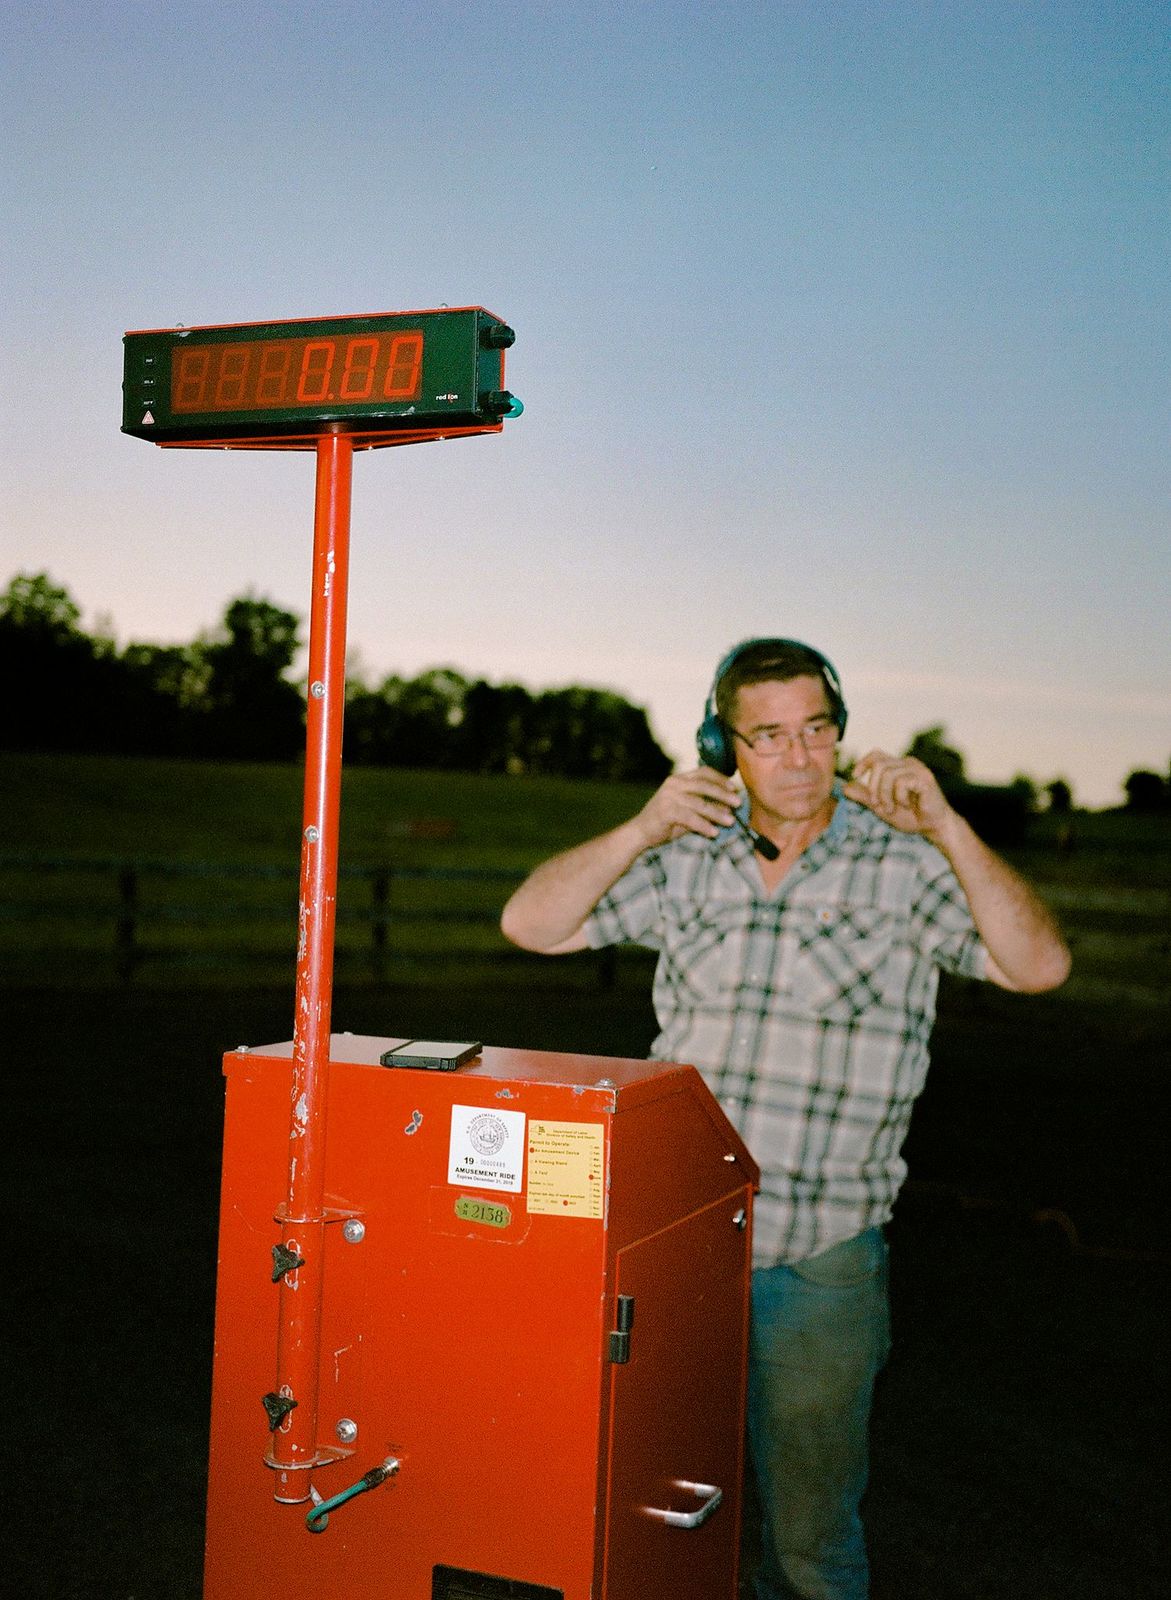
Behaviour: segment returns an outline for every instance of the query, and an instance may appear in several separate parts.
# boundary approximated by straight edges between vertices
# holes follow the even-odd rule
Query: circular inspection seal
[[[477,1153],[486,1158],[498,1156],[508,1141],[508,1130],[501,1118],[491,1113],[485,1112],[475,1117],[468,1126],[467,1133],[468,1140]]]

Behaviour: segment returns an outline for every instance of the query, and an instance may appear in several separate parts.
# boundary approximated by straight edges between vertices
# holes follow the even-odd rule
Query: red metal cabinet
[[[277,1309],[273,1251],[288,1178],[290,1045],[229,1054],[209,1485],[205,1600],[233,1600],[258,1591],[295,1600],[734,1600],[743,1445],[751,1196],[758,1175],[750,1157],[692,1067],[487,1048],[476,1062],[451,1074],[380,1066],[380,1054],[401,1040],[333,1036],[328,1080],[324,1278],[317,1441],[334,1459],[310,1473],[314,1491],[329,1500],[390,1456],[400,1463],[395,1476],[333,1510],[323,1533],[308,1532],[305,1505],[276,1502],[277,1474],[264,1466],[269,1426],[262,1400],[273,1383]]]

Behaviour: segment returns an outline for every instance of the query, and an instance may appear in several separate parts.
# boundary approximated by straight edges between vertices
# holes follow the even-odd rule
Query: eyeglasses
[[[731,732],[760,756],[776,756],[798,744],[808,751],[825,749],[834,744],[839,736],[836,723],[830,718],[820,717],[811,720],[793,734],[778,726],[759,728],[747,735],[732,727]]]

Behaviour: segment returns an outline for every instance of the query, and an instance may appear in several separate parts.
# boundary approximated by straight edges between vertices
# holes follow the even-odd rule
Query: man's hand
[[[922,834],[934,842],[938,841],[955,815],[931,769],[913,757],[894,757],[875,749],[856,761],[852,781],[843,785],[842,793],[848,798],[865,806],[898,831]]]
[[[709,768],[699,768],[670,775],[633,820],[644,842],[642,848],[650,848],[678,837],[687,832],[693,832],[714,839],[721,829],[733,825],[735,809],[741,798],[740,792],[733,780]]]
[[[713,839],[722,827],[732,826],[739,792],[734,782],[710,769],[702,768],[669,777],[637,814],[616,828],[541,864],[512,895],[502,914],[502,931],[511,941],[526,949],[554,955],[581,949],[587,944],[583,923],[597,902],[643,851],[691,831]]]
[[[988,951],[987,977],[1004,988],[1032,992],[1050,990],[1063,983],[1070,969],[1069,951],[1053,917],[1034,890],[975,834],[968,823],[949,805],[930,769],[912,757],[896,758],[874,750],[857,762],[852,780],[841,789],[846,797],[864,805],[898,831],[921,834],[947,857],[964,892],[977,927]]]

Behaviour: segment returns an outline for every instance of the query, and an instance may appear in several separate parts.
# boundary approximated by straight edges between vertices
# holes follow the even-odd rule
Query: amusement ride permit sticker
[[[604,1125],[599,1123],[581,1123],[532,1119],[530,1123],[528,1145],[529,1168],[527,1208],[530,1213],[602,1219],[604,1210]]]
[[[521,1191],[524,1165],[526,1115],[521,1112],[482,1107],[453,1105],[449,1153],[448,1183],[467,1187],[495,1189],[517,1193]]]

